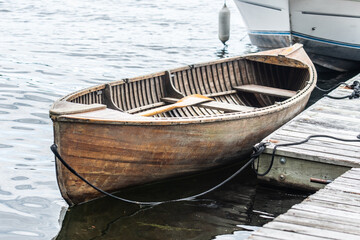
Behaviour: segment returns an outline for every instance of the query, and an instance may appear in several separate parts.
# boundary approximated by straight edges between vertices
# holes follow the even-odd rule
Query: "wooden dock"
[[[344,142],[326,138],[315,138],[304,144],[287,147],[282,147],[277,149],[273,167],[268,175],[259,178],[263,181],[279,185],[310,190],[320,190],[299,204],[295,205],[289,210],[253,233],[248,239],[256,240],[275,239],[303,239],[310,240],[333,239],[360,239],[360,142]],[[270,135],[265,139],[277,144],[296,142],[306,139],[309,135],[318,134],[329,135],[340,138],[356,140],[360,132],[360,99],[351,99],[335,100],[328,98],[323,98],[317,102],[291,121]],[[259,173],[264,172],[268,168],[274,146],[269,146],[259,160]],[[333,96],[344,96],[349,94],[353,91],[340,87],[329,94]],[[310,181],[311,177],[332,183],[327,185]],[[360,74],[346,82],[351,85],[354,80],[360,81]]]
[[[309,179],[314,178],[324,180],[333,180],[345,172],[353,167],[360,167],[360,142],[344,142],[326,138],[315,138],[306,143],[295,146],[277,148],[274,164],[270,172],[266,176],[258,178],[262,181],[283,186],[297,188],[314,191],[324,187],[324,184],[312,182]],[[270,135],[265,139],[277,144],[296,142],[306,139],[309,135],[318,134],[329,135],[340,138],[356,140],[358,135],[360,135],[360,99],[348,99],[336,100],[324,97],[303,112],[292,120]],[[263,172],[268,168],[273,150],[273,146],[269,146],[259,159],[259,173]],[[343,85],[329,93],[333,96],[345,96],[351,94],[353,90],[346,89]],[[351,85],[355,80],[360,81],[360,74],[346,82]]]
[[[310,196],[301,203],[294,206],[284,214],[280,215],[271,222],[266,224],[261,228],[252,233],[248,239],[254,240],[277,239],[315,240],[334,239],[342,239],[351,240],[360,239],[360,168],[353,168],[345,173],[327,186],[316,193]]]

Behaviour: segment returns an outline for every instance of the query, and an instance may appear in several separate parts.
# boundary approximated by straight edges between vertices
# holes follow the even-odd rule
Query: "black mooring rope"
[[[252,167],[257,176],[263,176],[267,175],[270,171],[273,165],[275,156],[276,149],[279,147],[291,146],[298,145],[308,142],[311,138],[320,138],[320,137],[324,138],[328,138],[340,141],[349,142],[360,142],[360,134],[356,137],[359,139],[344,139],[332,136],[326,135],[311,135],[309,136],[304,140],[297,142],[292,143],[276,144],[273,149],[271,160],[268,169],[263,173],[259,173],[257,168],[256,170],[255,167],[255,161],[253,161],[253,163]]]
[[[333,96],[326,94],[322,96],[327,97],[333,99],[337,99],[337,100],[349,98],[350,99],[360,98],[360,82],[358,81],[354,81],[351,85],[346,84],[348,83],[342,82],[329,89],[323,89],[317,86],[316,87],[317,89],[321,91],[326,92],[333,90],[341,85],[345,85],[349,88],[354,90],[353,91],[351,94],[344,96],[341,97]]]
[[[54,154],[59,160],[68,170],[87,184],[91,187],[103,194],[112,198],[123,201],[129,203],[140,205],[158,205],[164,203],[176,202],[183,201],[189,201],[204,195],[217,189],[235,177],[240,173],[259,156],[266,148],[265,143],[261,143],[253,147],[254,151],[252,155],[250,160],[229,177],[220,183],[213,187],[205,191],[198,194],[183,198],[176,199],[172,200],[152,202],[152,201],[147,202],[131,200],[129,199],[119,197],[105,191],[95,186],[84,178],[65,161],[60,155],[57,149],[57,145],[53,144],[50,148]]]
[[[60,155],[57,149],[57,145],[53,144],[50,148],[54,154],[59,160],[68,170],[87,184],[91,187],[103,194],[112,198],[123,201],[129,203],[140,205],[158,205],[164,203],[176,202],[185,201],[190,201],[213,191],[217,189],[225,184],[242,172],[246,167],[252,164],[252,168],[257,176],[263,176],[267,175],[270,171],[273,165],[276,151],[278,147],[281,147],[299,145],[308,142],[312,138],[328,138],[340,141],[349,142],[360,142],[360,134],[356,137],[359,139],[344,139],[332,136],[326,135],[310,135],[304,140],[298,142],[281,144],[276,144],[273,149],[272,155],[269,167],[265,172],[261,173],[258,172],[258,169],[255,169],[255,161],[264,151],[268,142],[263,142],[256,144],[253,148],[253,152],[250,157],[250,160],[247,162],[234,173],[229,177],[220,183],[209,189],[198,194],[183,198],[176,199],[164,201],[148,201],[150,202],[137,201],[119,197],[105,191],[95,186],[88,181],[83,177],[66,162]]]
[[[328,89],[324,89],[319,87],[319,86],[316,85],[315,88],[323,92],[328,92],[333,90],[342,85],[344,85],[350,88],[350,84],[349,86],[346,82],[341,82],[332,87]]]
[[[120,200],[125,202],[130,203],[141,205],[156,205],[162,203],[160,202],[145,202],[135,201],[119,197],[105,191],[95,186],[88,181],[83,177],[66,162],[60,155],[57,149],[57,145],[55,144],[53,144],[50,148],[54,154],[67,169],[72,173],[83,181],[90,186],[101,193],[115,199]]]

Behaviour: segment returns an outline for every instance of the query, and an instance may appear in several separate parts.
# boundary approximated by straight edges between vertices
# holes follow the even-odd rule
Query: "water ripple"
[[[11,148],[14,146],[4,144],[0,144],[0,148]]]
[[[43,121],[38,119],[30,118],[23,118],[21,119],[16,119],[12,121],[17,122],[24,123],[35,124],[48,124],[49,121]]]
[[[0,108],[7,109],[18,109],[18,107],[13,105],[14,104],[0,104]]]
[[[41,97],[33,95],[26,94],[25,96],[24,94],[24,98],[28,100],[40,102],[53,102],[53,100],[51,99]]]
[[[17,88],[19,87],[15,85],[5,84],[0,83],[0,88]]]
[[[31,130],[29,131],[36,130],[34,128],[24,127],[14,126],[10,127],[13,129],[22,130],[27,130],[25,131]],[[25,139],[20,139],[23,140]]]
[[[10,179],[16,181],[28,180],[29,178],[25,176],[17,176]]]
[[[0,195],[12,195],[12,193],[8,191],[5,191],[0,188]]]
[[[48,72],[41,70],[37,70],[34,72],[38,72],[43,74],[46,75],[61,76],[65,75],[64,74],[58,73],[54,73]]]
[[[29,184],[25,184],[23,185],[19,185],[15,186],[15,189],[20,190],[32,190],[36,188],[34,188],[30,185]]]
[[[49,114],[47,113],[31,113],[31,115],[39,117],[44,119],[49,120]]]

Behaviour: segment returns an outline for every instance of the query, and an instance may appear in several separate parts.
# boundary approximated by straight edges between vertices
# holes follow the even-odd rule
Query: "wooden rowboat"
[[[182,67],[149,75],[109,83],[93,87],[67,95],[53,104],[50,113],[54,128],[54,140],[63,159],[82,176],[94,185],[108,192],[113,192],[128,186],[137,185],[212,168],[229,163],[250,154],[252,146],[303,110],[317,81],[315,69],[301,45],[297,44],[291,47]],[[57,179],[62,196],[71,206],[102,196],[99,192],[90,187],[64,167],[56,157]]]

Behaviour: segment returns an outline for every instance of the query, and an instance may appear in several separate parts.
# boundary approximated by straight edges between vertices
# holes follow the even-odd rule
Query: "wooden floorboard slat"
[[[319,227],[313,227],[315,226],[310,227],[301,225],[275,221],[265,224],[264,228],[268,228],[285,231],[298,233],[305,234],[309,236],[318,237],[323,237],[331,239],[338,239],[355,240],[359,240],[359,236],[352,234],[342,232],[338,232],[333,230],[320,229]]]
[[[249,239],[256,239],[256,237],[269,238],[273,237],[281,239],[304,239],[308,240],[315,239],[360,239],[360,180],[356,178],[354,179],[343,177],[341,176],[321,190],[305,199],[302,203],[294,205],[288,212],[279,216],[272,221],[256,231],[252,235]],[[360,179],[360,168],[354,168],[344,173],[344,176],[358,176]]]
[[[297,183],[285,181],[296,181],[300,184],[307,184],[305,178],[309,178],[309,174],[304,174],[304,180],[300,181],[295,176],[308,169],[289,169],[293,166],[300,167],[302,162],[307,162],[305,166],[316,166],[318,170],[312,169],[311,174],[321,174],[324,164],[338,174],[332,178],[331,172],[325,179],[336,179],[328,185],[318,184],[319,190],[299,204],[295,205],[285,213],[277,217],[271,222],[253,232],[249,239],[302,239],[306,240],[321,239],[360,239],[360,142],[344,142],[327,138],[315,138],[302,145],[277,148],[274,166],[269,175],[259,178],[265,181],[292,185]],[[360,132],[360,105],[356,99],[335,100],[327,98],[323,98],[285,125],[263,140],[271,140],[273,144],[292,143],[306,139],[310,135],[317,134],[329,135],[340,138],[356,140]],[[345,96],[353,91],[340,87],[329,94],[333,96]],[[267,147],[259,161],[270,159],[274,145]],[[360,80],[360,73],[346,83],[350,85],[352,81]],[[279,178],[279,174],[283,174],[283,183]],[[297,164],[290,164],[291,161],[297,161]],[[344,171],[334,170],[342,167]],[[286,160],[278,162],[281,158]]]
[[[354,134],[344,135],[346,136],[341,135],[331,134],[327,132],[316,132],[308,133],[304,132],[292,131],[280,129],[270,136],[269,139],[276,140],[277,140],[277,136],[285,136],[298,138],[300,140],[305,140],[308,136],[316,134],[317,135],[321,134],[322,135],[328,135],[334,137],[345,139],[353,140],[357,140],[357,135],[359,135],[355,132],[352,133]],[[356,146],[356,147],[360,146],[360,142],[344,142],[330,138],[313,138],[309,140],[311,141],[309,142],[316,141],[320,141],[320,140],[325,144],[335,143],[336,144],[340,147],[344,145]]]
[[[341,144],[330,142],[326,142],[317,140],[313,139],[311,139],[306,143],[299,145],[292,146],[292,147],[288,149],[298,149],[307,150],[311,151],[314,150],[319,153],[320,156],[323,153],[337,155],[341,158],[342,156],[354,158],[358,157],[360,154],[360,144],[359,142],[359,146],[356,146],[344,144],[339,145]],[[277,139],[279,144],[286,144],[301,141],[305,139],[286,136],[281,136],[277,135]]]
[[[261,229],[257,231],[252,235],[257,236],[272,238],[270,237],[276,237],[276,239],[287,240],[291,239],[302,240],[321,240],[328,239],[330,238],[320,237],[310,236],[310,235],[292,232],[290,232],[274,229],[265,228],[261,228]]]
[[[326,201],[330,203],[333,203],[338,204],[342,203],[347,206],[354,207],[360,207],[360,200],[359,202],[355,202],[348,199],[347,200],[344,204],[344,201],[347,199],[342,196],[339,197],[335,196],[331,196],[327,195],[325,196],[314,196],[310,198],[311,200],[320,201]]]
[[[334,215],[327,214],[326,212],[318,213],[301,210],[294,209],[290,209],[286,214],[287,215],[293,216],[298,218],[311,219],[323,222],[325,224],[327,224],[327,222],[350,225],[356,227],[360,227],[360,222],[356,221],[350,221],[353,219],[345,219],[341,217]]]
[[[340,145],[335,143],[325,142],[320,140],[320,141],[313,139],[312,139],[306,143],[299,145],[292,146],[292,148],[308,150],[319,150],[319,152],[331,153],[331,154],[350,157],[355,157],[359,156],[360,152],[360,146],[346,145],[348,144]],[[278,144],[286,144],[295,142],[299,142],[303,140],[302,138],[289,137],[277,136]],[[277,148],[280,149],[280,147]]]
[[[287,147],[285,151],[283,148],[278,148],[276,151],[276,155],[285,156],[296,158],[302,158],[306,160],[319,162],[331,164],[336,164],[340,166],[356,167],[360,167],[360,159],[358,159],[350,157],[346,157],[344,156],[340,158],[335,155],[329,154],[321,154],[315,151],[314,149],[313,151],[297,149],[298,148]],[[270,150],[267,152],[272,153],[272,149],[270,152]]]
[[[258,236],[252,235],[254,236],[251,236],[247,239],[251,240],[249,239],[254,240],[281,240],[281,238],[271,237],[267,236],[267,237],[262,236]]]
[[[331,126],[322,126],[318,124],[315,124],[303,121],[295,121],[288,124],[286,124],[281,130],[285,130],[297,132],[301,132],[311,134],[318,131],[323,132],[327,132],[330,134],[342,135],[347,136],[355,135],[354,133],[357,129],[351,125],[339,128],[334,128]]]
[[[304,211],[313,212],[311,213],[316,213],[320,214],[325,212],[330,215],[345,218],[351,219],[353,221],[358,221],[360,218],[360,214],[356,213],[351,213],[344,211],[340,210],[332,209],[327,208],[327,206],[319,206],[304,204],[298,204],[300,205],[295,205],[291,208],[294,209]]]

